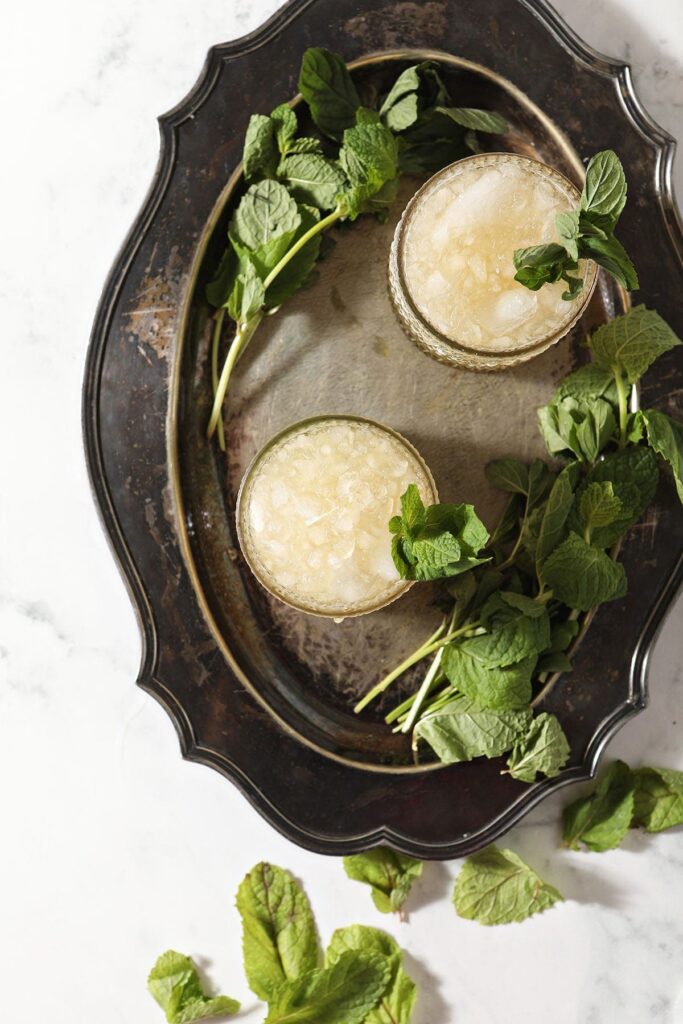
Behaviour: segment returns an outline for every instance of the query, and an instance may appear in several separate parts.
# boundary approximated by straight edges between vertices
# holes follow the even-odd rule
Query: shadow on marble
[[[408,917],[413,914],[432,904],[442,902],[449,899],[452,886],[452,880],[451,875],[446,866],[447,862],[433,861],[424,862],[423,874],[414,887],[406,905],[406,910]]]
[[[442,997],[439,981],[436,976],[425,967],[424,963],[414,959],[412,955],[404,951],[404,966],[408,974],[415,982],[418,988],[418,996],[411,1024],[455,1024],[451,1009]]]

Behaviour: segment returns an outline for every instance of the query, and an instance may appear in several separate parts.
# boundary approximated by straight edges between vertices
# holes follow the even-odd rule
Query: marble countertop
[[[170,946],[195,956],[217,986],[245,1002],[244,1022],[262,1019],[242,977],[234,893],[245,871],[260,858],[282,864],[304,880],[324,939],[339,925],[357,921],[388,928],[400,939],[422,991],[416,1024],[643,1024],[648,1021],[683,1023],[683,844],[681,830],[655,837],[632,834],[618,851],[596,856],[558,850],[558,816],[567,794],[545,802],[505,839],[568,897],[563,905],[525,924],[487,930],[456,918],[449,900],[458,862],[427,865],[407,925],[379,917],[365,888],[346,880],[340,863],[295,848],[269,828],[231,785],[212,771],[182,761],[172,724],[155,701],[134,687],[140,650],[136,620],[91,503],[80,438],[80,392],[85,348],[99,292],[117,248],[140,206],[155,167],[158,143],[154,119],[188,92],[212,43],[245,34],[276,10],[278,0],[146,0],[71,0],[59,5],[42,0],[6,12],[2,68],[8,148],[0,164],[5,204],[0,282],[4,356],[0,392],[4,492],[0,505],[0,742],[3,786],[0,870],[2,1017],[12,1024],[153,1024],[164,1019],[145,991],[146,974],[160,952]],[[653,117],[676,137],[683,138],[683,8],[678,0],[560,0],[556,5],[580,35],[600,51],[631,61],[639,96]],[[683,769],[682,719],[679,712],[683,657],[679,605],[663,629],[651,661],[652,707],[622,730],[609,751],[635,764],[650,761]],[[683,194],[683,160],[675,165],[679,196]]]

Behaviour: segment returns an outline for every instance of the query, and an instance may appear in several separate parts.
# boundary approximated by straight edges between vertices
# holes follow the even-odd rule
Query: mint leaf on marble
[[[378,910],[383,913],[400,912],[409,894],[415,880],[421,876],[423,865],[421,861],[385,848],[376,848],[359,854],[343,857],[344,870],[349,878],[362,882],[370,886],[373,901]]]
[[[453,896],[454,907],[459,916],[489,926],[522,921],[535,914],[545,911],[563,898],[557,889],[542,880],[536,872],[511,850],[491,846],[486,849],[467,858],[457,878]]]
[[[386,956],[375,953],[348,950],[340,954],[334,962],[323,968],[316,969],[279,985],[271,995],[265,1024],[349,1024],[362,1024],[369,1012],[377,1006],[391,979],[391,966]]]
[[[642,827],[648,832],[659,832],[683,824],[683,772],[670,769],[643,767],[634,771],[634,808],[632,827]]]
[[[318,940],[310,906],[304,893],[289,873],[278,867],[261,861],[248,873],[238,889],[237,906],[242,919],[242,941],[245,972],[250,988],[261,999],[269,1001],[282,984],[300,978],[317,967],[319,956]]]
[[[578,850],[582,845],[593,852],[601,852],[618,847],[630,827],[634,812],[634,801],[635,779],[628,765],[621,761],[614,761],[590,796],[580,798],[565,808],[563,815],[563,842],[571,849]]]
[[[394,939],[386,933],[371,927],[359,925],[353,925],[348,927],[338,929],[334,932],[325,955],[326,964],[335,963],[345,951],[359,951],[365,953],[374,953],[386,957],[391,972],[389,982],[383,993],[377,1006],[372,1009],[364,1019],[363,1024],[409,1024],[416,999],[417,989],[414,982],[405,971],[402,964],[402,951]]]
[[[209,997],[204,993],[197,969],[191,958],[172,950],[168,950],[158,958],[148,977],[148,991],[164,1011],[169,1024],[189,1024],[212,1017],[222,1017],[237,1013],[240,1008],[240,1002],[226,996]]]

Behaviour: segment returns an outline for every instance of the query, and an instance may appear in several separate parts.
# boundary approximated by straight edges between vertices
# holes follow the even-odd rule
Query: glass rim
[[[478,348],[446,335],[417,308],[407,284],[404,266],[406,236],[421,198],[443,178],[464,165],[475,162],[496,163],[502,158],[529,165],[546,177],[569,189],[576,195],[577,206],[582,195],[575,183],[555,167],[535,158],[502,150],[477,154],[457,160],[438,171],[422,184],[408,202],[397,225],[392,245],[396,258],[396,270],[402,297],[416,321],[432,334],[435,340],[447,347],[468,355],[494,361],[499,358],[502,362],[518,355],[528,361],[536,352],[540,354],[568,333],[584,313],[596,287],[599,267],[591,260],[585,260],[584,283],[580,300],[571,314],[553,331],[525,345],[517,345],[493,350]]]
[[[323,413],[302,419],[285,427],[272,436],[259,450],[247,466],[239,486],[235,507],[235,520],[237,537],[241,552],[251,572],[262,587],[279,601],[297,611],[328,619],[343,619],[361,616],[381,609],[391,604],[410,589],[415,581],[397,579],[397,589],[388,596],[362,607],[356,606],[322,610],[314,605],[297,601],[279,591],[267,580],[249,550],[243,523],[246,517],[245,502],[256,471],[266,455],[289,436],[321,422],[348,421],[366,425],[379,430],[397,440],[409,452],[420,467],[429,486],[433,503],[438,502],[438,492],[432,473],[421,454],[411,442],[395,429],[374,419],[355,414],[337,413]],[[387,531],[387,544],[390,535]]]

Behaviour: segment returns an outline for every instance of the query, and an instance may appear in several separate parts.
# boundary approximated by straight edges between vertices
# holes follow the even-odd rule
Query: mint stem
[[[628,396],[621,372],[617,367],[613,367],[613,373],[617,389],[619,412],[619,449],[624,448],[627,442],[628,401]]]
[[[265,310],[263,306],[244,323],[239,323],[235,337],[228,351],[218,383],[214,385],[214,400],[206,436],[211,439],[218,426],[221,410],[227,391],[232,372],[240,356],[250,341],[265,314]],[[294,243],[263,281],[264,293],[296,254],[313,238],[347,215],[339,205],[328,215],[317,222]],[[224,451],[224,439],[221,445],[222,423],[219,434],[219,444]],[[214,331],[214,345],[217,349],[216,331]],[[222,326],[222,316],[220,322]]]
[[[431,664],[417,693],[416,698],[408,715],[402,727],[402,732],[407,733],[411,731],[415,722],[430,691],[434,680],[439,672],[444,649],[443,645],[437,651]],[[456,614],[456,610],[454,607],[449,624],[449,631],[453,630]]]
[[[225,307],[219,309],[216,315],[212,341],[211,364],[212,388],[214,400],[216,396],[218,388],[218,356],[220,341],[225,315]],[[225,441],[222,417],[218,417],[217,428],[219,446],[222,451],[225,451]]]

